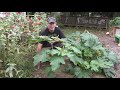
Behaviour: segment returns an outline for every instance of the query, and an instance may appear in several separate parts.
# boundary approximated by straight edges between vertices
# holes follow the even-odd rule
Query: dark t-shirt
[[[55,28],[54,32],[50,32],[48,28],[47,28],[42,32],[39,33],[40,37],[42,34],[42,36],[46,36],[50,37],[54,36],[54,37],[58,36],[58,38],[61,38],[59,39],[64,38],[65,38],[65,36],[59,27],[55,27]],[[51,45],[49,42],[45,41],[41,42],[39,42],[43,44],[43,47],[50,47]]]

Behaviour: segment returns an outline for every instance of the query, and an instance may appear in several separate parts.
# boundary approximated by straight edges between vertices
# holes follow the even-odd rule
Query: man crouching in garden
[[[65,38],[65,36],[59,27],[56,27],[56,19],[54,17],[50,17],[48,20],[48,25],[46,29],[40,33],[40,36],[45,36],[54,37],[58,36],[58,38],[61,38],[59,39],[64,38]],[[38,44],[36,51],[38,55],[42,49],[42,48],[47,47],[51,47],[51,44],[49,42],[45,41],[39,43]],[[61,46],[61,43],[57,42],[55,42],[54,41],[53,46]]]

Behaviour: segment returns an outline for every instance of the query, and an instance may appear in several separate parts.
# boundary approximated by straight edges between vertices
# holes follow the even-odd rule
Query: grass
[[[85,30],[89,31],[89,32],[94,34],[97,35],[103,35],[109,30],[104,29],[90,28],[76,27],[63,27],[65,28],[60,28],[62,29],[64,34],[65,34],[66,37],[72,34],[73,33],[75,33],[77,31],[81,32],[81,33],[85,31]]]

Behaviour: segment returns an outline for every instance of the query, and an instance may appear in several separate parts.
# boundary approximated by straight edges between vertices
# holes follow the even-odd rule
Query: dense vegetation
[[[38,56],[38,54],[34,56],[34,65],[37,65],[40,61],[41,63],[48,62],[49,62],[51,66],[50,67],[46,69],[49,70],[49,72],[55,72],[59,70],[61,65],[63,64],[67,64],[65,61],[64,57],[68,57],[70,62],[66,68],[66,71],[72,74],[76,77],[82,78],[86,78],[91,77],[92,74],[96,72],[98,73],[102,73],[106,75],[106,77],[114,77],[115,74],[114,65],[119,62],[120,59],[118,58],[116,54],[109,50],[103,47],[101,42],[99,41],[98,37],[97,37],[93,34],[90,33],[86,31],[82,33],[78,32],[74,33],[69,37],[65,39],[59,39],[56,37],[54,37],[50,38],[45,36],[41,36],[35,40],[31,40],[34,42],[35,41],[47,41],[51,43],[51,41],[58,41],[62,42],[64,46],[63,48],[57,47],[56,48],[56,49],[47,50],[43,50]]]
[[[47,23],[47,20],[45,12],[40,15],[33,15],[35,16],[30,18],[21,14],[21,12],[11,12],[9,16],[8,17],[0,18],[0,60],[4,61],[3,62],[3,69],[0,69],[1,74],[0,75],[2,77],[31,77],[31,75],[34,69],[33,63],[33,59],[31,58],[29,58],[35,54],[35,48],[36,45],[28,43],[30,38],[34,38],[39,35],[38,33],[43,29],[44,29]],[[17,71],[21,71],[18,73],[20,74],[19,76]]]
[[[11,12],[9,16],[8,17],[0,18],[0,61],[3,61],[2,66],[2,68],[0,65],[0,77],[17,78],[28,78],[33,77],[32,74],[34,70],[35,72],[35,67],[39,62],[44,63],[49,62],[50,66],[45,68],[45,71],[48,75],[48,77],[55,77],[54,73],[60,70],[61,66],[65,64],[65,67],[64,72],[69,73],[75,77],[82,78],[90,77],[94,73],[100,73],[105,74],[106,77],[114,77],[115,73],[114,65],[119,62],[119,59],[116,54],[109,50],[103,47],[102,43],[99,40],[95,35],[86,31],[82,33],[81,32],[77,32],[72,34],[69,32],[67,38],[63,39],[59,39],[58,37],[54,37],[50,38],[49,37],[39,36],[39,32],[43,30],[46,27],[47,23],[47,17],[46,13],[40,13],[40,15],[35,15],[31,17],[27,17],[23,15],[19,12]],[[36,55],[35,48],[36,50],[36,43],[42,41],[47,41],[51,43],[51,45],[56,41],[62,42],[61,43],[65,46],[63,47],[57,47],[49,49],[43,50],[40,54]],[[66,61],[66,57],[68,58],[68,62]]]

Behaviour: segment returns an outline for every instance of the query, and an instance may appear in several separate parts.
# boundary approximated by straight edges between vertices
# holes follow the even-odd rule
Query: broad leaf
[[[51,67],[46,67],[45,69],[45,73],[47,73],[47,74],[51,72],[52,71]]]
[[[72,46],[71,49],[77,54],[81,54],[82,52],[78,49],[77,48]]]
[[[96,60],[92,60],[90,63],[91,70],[94,70],[92,71],[98,72],[99,70],[99,64]]]
[[[75,67],[74,69],[74,73],[77,78],[90,78],[90,76],[92,73],[92,72],[87,70],[83,70],[79,67]]]
[[[71,74],[74,74],[74,69],[72,65],[70,64],[68,64],[66,68],[65,66],[65,72],[69,73],[68,72]]]
[[[86,48],[84,51],[84,56],[89,57],[93,57],[93,53],[90,49]]]
[[[55,78],[56,76],[54,72],[50,72],[48,75],[48,78]]]
[[[111,68],[105,69],[103,69],[104,73],[106,76],[106,77],[111,78],[113,78],[114,77],[116,73],[115,74],[115,70],[112,66]]]
[[[85,68],[85,69],[89,69],[90,67],[89,63],[86,61],[84,61],[83,64]]]
[[[53,56],[52,58],[51,56],[50,63],[52,70],[53,71],[57,70],[60,66],[60,64],[65,64],[64,57],[58,56]]]
[[[59,56],[60,52],[58,50],[54,49],[51,51],[51,55],[53,55],[58,54]]]
[[[55,48],[60,51],[61,51],[62,48],[58,47]]]
[[[110,61],[108,61],[98,60],[99,66],[102,68],[111,68],[109,67],[114,66],[114,64]]]
[[[62,50],[61,51],[61,56],[66,56],[68,52],[68,51],[64,49]]]
[[[108,51],[107,56],[108,59],[113,62],[116,63],[120,62],[119,59],[118,59],[116,54],[111,51]]]
[[[80,58],[79,58],[74,54],[69,52],[68,54],[67,52],[67,56],[70,58],[70,62],[71,61],[75,64],[73,65],[77,65],[78,62],[80,62]]]
[[[46,52],[45,51],[41,51],[40,54],[35,55],[33,58],[34,58],[34,63],[33,61],[34,65],[35,66],[40,62],[44,62],[48,61],[48,57]]]

